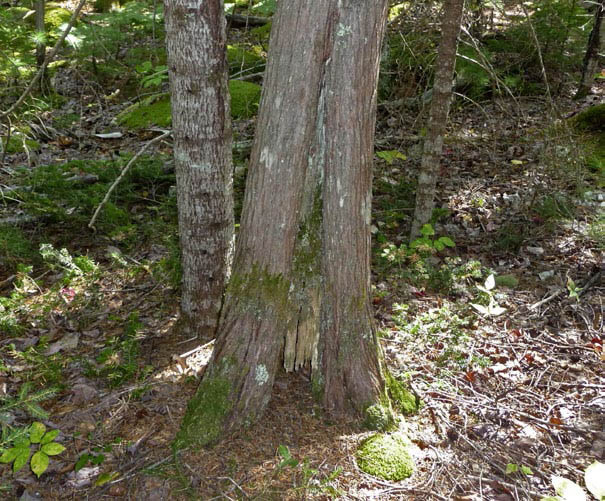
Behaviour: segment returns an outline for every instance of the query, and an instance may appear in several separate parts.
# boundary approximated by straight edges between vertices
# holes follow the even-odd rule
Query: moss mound
[[[601,132],[605,132],[605,103],[587,108],[574,117],[574,123],[577,128],[584,131]]]
[[[410,444],[407,438],[401,433],[395,433],[393,434],[376,434],[363,441],[358,448],[356,455],[358,465],[361,470],[369,474],[388,481],[399,481],[407,478],[411,476],[414,470],[414,465],[413,460],[408,450]]]
[[[391,408],[387,401],[387,404],[379,403],[373,405],[367,408],[365,412],[364,426],[369,430],[386,431],[393,429],[396,421]]]
[[[30,240],[20,229],[7,225],[0,225],[0,265],[12,266],[20,262],[29,261],[35,256],[36,252]]]
[[[170,97],[167,93],[151,96],[127,108],[117,115],[116,119],[118,124],[130,129],[139,129],[154,126],[165,128],[171,126],[171,114]],[[233,119],[249,118],[255,115],[257,111],[261,93],[261,86],[252,83],[234,80],[229,82],[229,89],[231,96],[231,114]]]

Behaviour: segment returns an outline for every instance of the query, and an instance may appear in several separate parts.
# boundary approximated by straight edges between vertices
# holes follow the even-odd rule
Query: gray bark
[[[228,270],[230,249],[233,232],[233,222],[231,144],[232,138],[229,105],[226,52],[226,28],[222,0],[167,0],[165,4],[166,37],[172,104],[174,150],[182,263],[181,325],[184,330],[207,340],[214,335]]]
[[[442,35],[435,64],[435,73],[429,119],[427,126],[427,133],[425,139],[416,195],[416,205],[411,230],[410,241],[419,236],[421,227],[430,220],[434,204],[437,176],[438,178],[443,146],[443,140],[450,108],[457,48],[457,40],[460,30],[460,24],[465,0],[445,0],[443,9],[443,19],[441,29]]]

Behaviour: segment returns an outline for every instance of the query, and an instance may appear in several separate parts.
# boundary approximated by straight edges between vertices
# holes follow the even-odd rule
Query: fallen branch
[[[6,111],[0,113],[0,118],[3,118],[13,112],[23,102],[33,89],[38,82],[42,77],[47,67],[55,58],[60,48],[73,26],[80,12],[84,6],[87,0],[80,0],[80,2],[73,13],[67,25],[51,51],[46,57],[40,68],[26,89],[15,103]]]
[[[240,27],[257,26],[262,26],[268,23],[270,19],[266,17],[250,16],[238,14],[227,14],[226,17],[232,26]]]
[[[129,170],[132,165],[147,149],[151,145],[158,142],[172,134],[172,131],[167,131],[151,140],[145,144],[131,160],[130,160],[110,187],[103,199],[96,209],[88,225],[89,228],[95,230],[94,224],[97,218],[99,213],[108,200],[114,190]]]

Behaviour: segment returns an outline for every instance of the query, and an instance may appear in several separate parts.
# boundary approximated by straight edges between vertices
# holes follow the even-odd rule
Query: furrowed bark
[[[603,44],[603,38],[601,34],[601,28],[605,11],[605,1],[603,0],[596,6],[595,17],[593,27],[590,34],[585,55],[583,62],[582,72],[579,87],[575,96],[576,99],[580,99],[589,94],[596,74],[598,70],[599,56],[599,52],[602,48]]]
[[[323,406],[329,414],[338,415],[353,411],[360,412],[379,401],[384,391],[384,382],[381,372],[379,351],[370,302],[371,194],[376,94],[381,45],[386,19],[387,1],[340,1],[335,9],[335,24],[333,32],[333,49],[327,69],[325,85],[325,154],[323,204],[322,294],[319,355],[321,359],[314,378],[320,390],[323,385]]]

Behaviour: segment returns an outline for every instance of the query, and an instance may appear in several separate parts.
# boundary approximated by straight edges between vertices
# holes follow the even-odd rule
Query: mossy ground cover
[[[409,451],[410,443],[408,439],[402,434],[398,432],[391,434],[376,434],[364,440],[360,445],[356,453],[357,462],[361,470],[369,474],[385,480],[398,482],[411,476],[414,470],[414,463]]]

